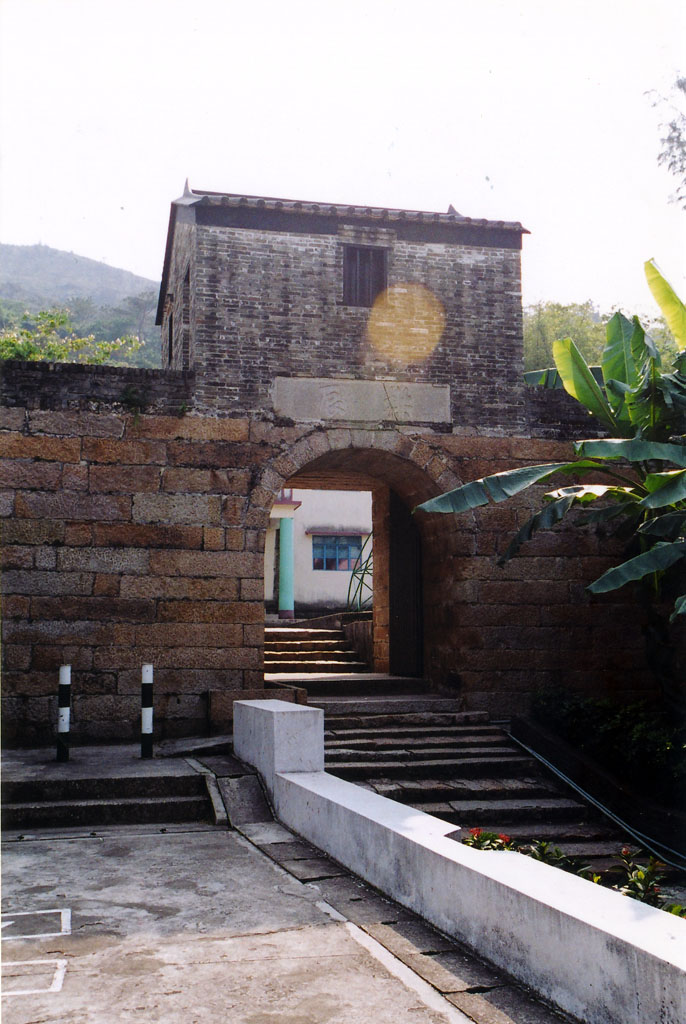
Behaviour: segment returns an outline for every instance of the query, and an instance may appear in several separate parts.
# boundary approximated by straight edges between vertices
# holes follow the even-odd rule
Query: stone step
[[[339,646],[332,645],[331,650],[321,651],[300,650],[296,652],[282,651],[270,651],[265,648],[264,657],[265,666],[277,666],[286,663],[298,663],[316,661],[320,663],[324,661],[349,662],[357,662],[358,656],[356,651],[352,649],[344,649]]]
[[[210,798],[206,796],[184,796],[120,798],[109,800],[69,800],[42,802],[14,803],[4,806],[2,812],[2,828],[7,829],[57,828],[84,825],[136,824],[197,821],[210,822],[214,820]]]
[[[326,764],[335,767],[344,762],[365,760],[372,767],[378,762],[391,763],[402,765],[429,758],[449,761],[470,758],[479,758],[486,755],[495,758],[508,758],[514,756],[513,748],[497,748],[480,746],[457,748],[453,745],[445,746],[416,747],[408,745],[404,747],[396,745],[392,749],[364,750],[343,746],[333,750],[326,750]]]
[[[343,697],[319,697],[309,702],[312,706],[321,707],[325,712],[326,729],[353,728],[369,729],[373,733],[377,728],[391,727],[397,722],[404,726],[423,725],[448,725],[455,723],[481,728],[487,721],[487,714],[480,712],[460,712],[458,702],[452,698],[444,698],[426,693],[350,699]]]
[[[377,675],[370,675],[364,666],[355,673],[350,673],[351,666],[347,665],[344,674],[324,676],[304,679],[303,684],[315,700],[307,702],[319,707],[316,698],[336,696],[351,697],[381,697],[420,693],[422,682],[414,677],[401,677]]]
[[[617,863],[614,858],[619,855],[622,848],[627,845],[633,854],[640,850],[638,845],[634,843],[627,844],[622,842],[620,837],[616,838],[592,841],[570,841],[566,843],[562,852],[570,856],[578,857],[584,860],[595,860],[601,858],[607,862],[607,868]]]
[[[345,638],[342,630],[334,629],[311,629],[300,627],[265,627],[264,634],[265,638],[265,642],[276,641],[317,640],[325,640],[329,639],[338,640]]]
[[[592,816],[591,809],[574,800],[559,798],[535,798],[527,799],[494,800],[486,802],[465,800],[459,801],[454,800],[431,803],[411,804],[417,809],[463,826],[472,827],[483,827],[489,830],[506,832],[517,823],[543,822],[548,823],[587,821]]]
[[[614,833],[604,821],[585,820],[566,822],[547,823],[534,820],[517,822],[507,827],[498,827],[490,824],[487,831],[503,832],[519,843],[531,842],[535,840],[546,840],[566,852],[574,843],[585,842],[607,842],[611,840]],[[478,822],[467,823],[461,822],[462,829],[479,826]],[[618,841],[621,848],[622,841],[619,837]]]
[[[323,640],[266,640],[264,645],[265,651],[277,652],[282,651],[288,651],[297,652],[301,650],[313,651],[318,650],[326,650],[342,648],[351,648],[351,645],[343,638],[339,639],[331,638]]]
[[[325,748],[327,752],[346,747],[350,749],[375,751],[380,750],[404,749],[408,746],[418,750],[424,750],[431,747],[441,747],[459,749],[474,746],[488,746],[494,749],[505,748],[511,751],[515,749],[502,734],[474,734],[467,730],[462,731],[439,729],[419,733],[410,729],[394,731],[390,730],[383,734],[379,733],[374,737],[340,733],[325,733]]]
[[[310,661],[297,659],[289,660],[281,660],[277,662],[269,662],[269,669],[281,673],[296,676],[300,674],[321,673],[337,674],[342,672],[349,673],[363,673],[367,671],[366,663],[354,661],[348,661],[341,659],[336,660],[318,656],[316,660]],[[310,681],[306,680],[307,688],[310,689]],[[313,681],[314,686],[319,681]]]
[[[434,802],[449,802],[454,800],[487,798],[504,799],[518,797],[531,797],[553,798],[559,795],[558,787],[541,779],[504,779],[498,778],[453,780],[449,778],[444,781],[426,779],[400,780],[389,782],[376,781],[373,777],[368,780],[370,788],[382,795],[400,802],[423,808],[425,803]]]
[[[412,761],[411,772],[418,778],[441,778],[459,776],[466,778],[496,777],[513,774],[529,768],[530,759],[524,756],[484,757],[456,758],[452,756],[444,759],[432,759]],[[327,765],[327,770],[332,774],[348,780],[381,777],[389,779],[407,776],[410,765],[396,761],[371,761],[361,760],[344,763]]]
[[[351,740],[373,740],[385,738],[402,737],[430,738],[435,735],[446,736],[452,738],[469,737],[477,737],[486,742],[492,737],[500,742],[512,744],[508,737],[498,728],[486,725],[458,724],[455,715],[433,715],[431,721],[425,722],[426,716],[409,715],[403,716],[395,715],[389,718],[389,724],[385,725],[369,720],[375,724],[368,726],[351,726],[341,725],[338,721],[327,716],[325,730],[325,737],[340,738],[347,738]]]
[[[171,796],[206,796],[206,787],[203,776],[198,773],[184,775],[151,775],[141,776],[7,780],[2,783],[2,804],[81,800],[89,801],[98,800],[147,798]]]

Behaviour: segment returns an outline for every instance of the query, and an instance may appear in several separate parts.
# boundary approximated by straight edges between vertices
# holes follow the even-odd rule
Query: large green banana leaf
[[[672,543],[659,542],[647,551],[624,562],[609,570],[591,584],[587,589],[593,593],[604,593],[620,588],[629,582],[640,579],[649,574],[663,571],[686,556],[686,542],[680,541]]]
[[[650,492],[640,503],[643,508],[660,508],[686,500],[686,469],[663,474],[652,474],[647,478],[646,483]]]
[[[583,405],[594,415],[614,431],[617,427],[616,418],[602,390],[577,347],[570,338],[556,340],[553,344],[553,357],[566,391]]]
[[[686,446],[667,443],[654,442],[637,439],[631,440],[612,438],[609,439],[589,440],[574,442],[574,448],[577,454],[598,459],[608,458],[612,459],[620,458],[630,462],[645,462],[653,460],[666,461],[682,468],[686,468]]]
[[[646,261],[644,267],[647,280],[654,297],[660,307],[669,327],[678,345],[682,348],[686,348],[686,307],[676,294],[672,287],[659,270],[653,259]]]
[[[682,595],[676,599],[674,609],[670,617],[670,624],[679,615],[686,613],[686,595]]]
[[[575,471],[577,463],[553,463],[519,468],[484,477],[428,500],[417,506],[414,511],[421,510],[427,512],[460,513],[486,505],[489,501],[500,502],[524,490],[533,484],[545,480],[558,470]]]
[[[670,541],[675,541],[686,532],[686,511],[682,512],[668,512],[647,520],[640,525],[637,532],[654,537],[661,537]]]
[[[547,389],[551,389],[560,390],[564,389],[564,383],[557,369],[553,367],[539,370],[528,371],[523,374],[523,378],[526,384],[532,386],[541,386]],[[595,365],[589,365],[588,368],[599,386],[603,386],[604,382],[602,367]]]
[[[632,340],[638,326],[619,312],[615,312],[606,327],[606,343],[602,356],[602,369],[603,379],[606,385],[610,380],[620,382],[631,388],[635,387],[639,380],[639,372],[632,351]]]
[[[520,529],[512,540],[506,551],[498,560],[498,565],[502,566],[517,554],[522,545],[533,537],[534,533],[541,529],[549,529],[559,522],[573,506],[577,500],[575,492],[563,495],[546,506],[529,519]],[[562,490],[574,490],[571,488]]]

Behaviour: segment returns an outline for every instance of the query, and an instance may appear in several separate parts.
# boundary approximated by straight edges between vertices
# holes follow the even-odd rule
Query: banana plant
[[[589,367],[571,338],[558,340],[553,345],[554,368],[526,373],[526,383],[551,388],[563,388],[603,425],[609,437],[575,442],[575,460],[518,468],[478,479],[416,506],[419,511],[459,514],[493,502],[502,502],[532,486],[560,476],[573,476],[576,482],[545,493],[542,506],[517,533],[499,562],[507,563],[538,530],[553,527],[574,508],[584,508],[583,522],[613,525],[620,536],[633,540],[638,553],[603,574],[587,588],[594,594],[615,590],[629,582],[649,578],[657,591],[665,571],[686,558],[686,351],[679,352],[671,372],[663,371],[660,354],[638,320],[616,312],[606,326],[606,343],[599,367]],[[648,283],[678,344],[686,350],[686,308],[651,259],[644,265]],[[676,598],[671,618],[686,613],[686,593]],[[578,481],[592,474],[595,482],[585,484]]]

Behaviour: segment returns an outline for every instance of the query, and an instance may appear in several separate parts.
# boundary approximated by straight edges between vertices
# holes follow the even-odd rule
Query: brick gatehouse
[[[531,496],[460,517],[409,515],[416,504],[459,483],[518,464],[566,458],[571,450],[559,437],[583,436],[589,425],[563,393],[542,392],[522,386],[521,225],[445,214],[318,204],[186,190],[171,208],[159,310],[162,336],[162,370],[6,362],[2,374],[0,414],[4,737],[8,744],[46,742],[53,736],[58,665],[72,663],[74,736],[128,740],[137,735],[141,663],[155,664],[156,728],[165,737],[206,731],[213,697],[263,695],[264,541],[272,504],[283,487],[355,488],[372,491],[375,546],[374,669],[421,673],[436,688],[459,695],[465,706],[503,715],[525,709],[535,687],[557,681],[582,689],[636,695],[649,687],[636,611],[617,595],[590,600],[584,585],[609,564],[593,532],[542,534],[503,570],[495,564],[513,529],[529,515]]]

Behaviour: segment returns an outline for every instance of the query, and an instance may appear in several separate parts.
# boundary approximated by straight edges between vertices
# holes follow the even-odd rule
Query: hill
[[[65,305],[73,298],[88,298],[96,305],[115,305],[127,298],[159,287],[159,283],[98,261],[42,245],[27,246],[0,244],[0,297],[33,306]]]
[[[27,246],[0,244],[0,329],[20,327],[25,310],[32,313],[57,307],[69,310],[70,321],[79,336],[93,335],[97,341],[109,341],[127,335],[138,335],[142,344],[139,350],[126,356],[113,356],[111,361],[146,367],[160,366],[160,331],[154,323],[160,283],[98,261],[42,245]]]

